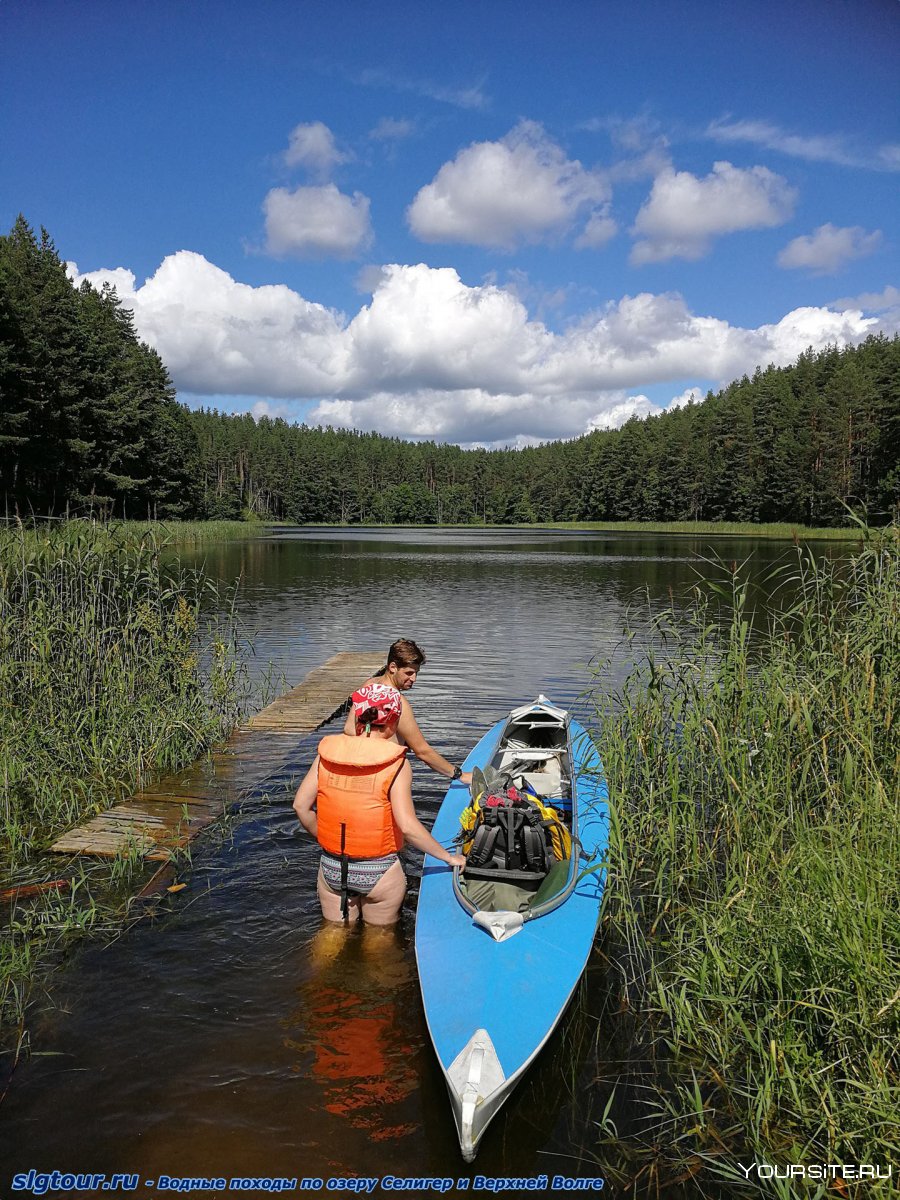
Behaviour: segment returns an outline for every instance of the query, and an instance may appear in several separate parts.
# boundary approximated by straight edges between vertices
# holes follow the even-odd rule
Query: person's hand
[[[459,781],[463,784],[468,786],[471,782],[472,778],[472,771],[464,771],[460,776]]]
[[[449,858],[447,865],[451,867],[455,867],[464,868],[466,864],[466,857],[461,854],[452,854]]]

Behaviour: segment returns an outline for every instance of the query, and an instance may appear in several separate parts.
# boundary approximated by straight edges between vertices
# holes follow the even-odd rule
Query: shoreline
[[[863,535],[858,528],[810,527],[801,524],[779,523],[764,524],[719,522],[573,522],[486,524],[479,522],[450,524],[432,523],[345,523],[311,522],[306,523],[262,522],[264,530],[278,528],[283,530],[330,529],[340,530],[419,529],[449,531],[456,530],[527,531],[532,530],[546,532],[558,531],[562,533],[595,532],[653,534],[689,537],[693,536],[740,537],[790,541],[862,541]]]

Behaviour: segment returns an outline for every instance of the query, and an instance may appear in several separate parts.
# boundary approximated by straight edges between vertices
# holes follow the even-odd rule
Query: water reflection
[[[591,681],[590,660],[617,657],[625,623],[645,625],[652,615],[673,604],[677,608],[701,575],[727,574],[727,563],[745,561],[755,597],[770,593],[772,568],[791,559],[791,545],[764,540],[519,530],[431,530],[323,529],[278,532],[271,537],[197,550],[193,557],[224,582],[242,580],[237,607],[256,641],[259,669],[270,659],[292,684],[335,650],[384,648],[398,636],[410,636],[424,646],[430,659],[416,690],[426,722],[434,718],[426,736],[441,727],[449,715],[431,701],[472,678],[465,713],[475,728],[488,722],[497,710],[544,692],[571,706]],[[823,554],[847,553],[842,544],[822,543]]]
[[[285,1045],[299,1056],[295,1072],[318,1085],[320,1093],[308,1107],[340,1117],[375,1141],[395,1140],[415,1132],[418,1115],[403,1104],[417,1090],[419,1074],[415,1058],[422,1044],[411,1035],[409,1013],[418,1002],[417,982],[409,948],[398,927],[384,929],[356,927],[349,929],[324,922],[305,951],[312,971],[298,989],[298,1004],[283,1022],[288,1032]]]

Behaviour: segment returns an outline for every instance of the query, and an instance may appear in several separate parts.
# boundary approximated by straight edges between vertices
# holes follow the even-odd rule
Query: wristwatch
[[[460,779],[462,774],[462,767],[458,765],[454,767],[452,776],[452,780],[455,781]]]

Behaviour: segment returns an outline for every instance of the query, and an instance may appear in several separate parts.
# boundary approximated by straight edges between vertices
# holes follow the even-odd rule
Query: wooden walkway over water
[[[331,718],[359,685],[384,665],[384,658],[377,655],[347,652],[335,655],[324,664],[311,672],[298,686],[269,705],[249,721],[247,728],[282,734],[295,734],[314,731]]]
[[[168,862],[173,852],[186,846],[201,830],[214,822],[241,792],[265,779],[272,772],[284,750],[284,735],[298,736],[314,731],[338,713],[353,690],[382,666],[385,659],[376,653],[339,652],[313,671],[295,688],[272,703],[235,732],[226,743],[181,772],[169,776],[66,833],[49,848],[55,853],[109,856],[132,853],[154,861]]]

